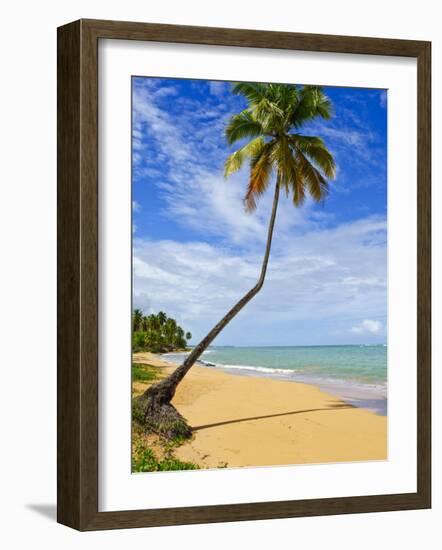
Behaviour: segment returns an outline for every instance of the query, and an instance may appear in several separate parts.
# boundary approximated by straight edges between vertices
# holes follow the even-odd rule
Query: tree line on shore
[[[140,309],[134,309],[132,317],[132,347],[134,352],[139,351],[147,351],[155,353],[162,353],[185,349],[187,346],[187,341],[193,337],[190,332],[185,332],[183,328],[177,323],[175,319],[169,317],[162,310],[157,314],[149,314],[146,317]]]

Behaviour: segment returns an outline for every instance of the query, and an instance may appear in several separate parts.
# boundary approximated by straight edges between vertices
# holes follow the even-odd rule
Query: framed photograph
[[[430,428],[430,51],[430,42],[89,20],[80,20],[58,28],[58,522],[80,530],[91,530],[429,508],[431,504]]]

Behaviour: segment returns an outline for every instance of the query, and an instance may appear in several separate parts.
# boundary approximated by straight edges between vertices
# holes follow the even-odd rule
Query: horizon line
[[[243,345],[227,344],[209,345],[208,348],[218,347],[239,348],[257,347],[260,348],[270,348],[293,347],[337,347],[350,346],[359,347],[382,346],[388,346],[388,342],[380,342],[378,343],[357,343],[335,344],[294,344],[272,345]],[[188,344],[188,347],[194,347],[199,344]]]

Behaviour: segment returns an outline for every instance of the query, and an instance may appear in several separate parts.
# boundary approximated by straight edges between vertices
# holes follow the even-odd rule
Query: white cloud
[[[155,94],[147,88],[144,87],[140,88],[136,88],[133,93],[133,117],[132,148],[144,154],[144,158],[153,152],[148,150],[147,146],[143,142],[144,132],[146,132],[154,138],[159,149],[159,152],[164,154],[166,158],[173,152],[174,157],[180,161],[191,158],[190,150],[180,133],[178,127],[166,112],[157,106]]]
[[[209,81],[208,84],[210,93],[218,98],[223,98],[225,93],[228,89],[229,83],[221,81]]]
[[[329,229],[316,229],[297,235],[293,231],[290,240],[277,227],[266,282],[262,290],[240,315],[242,320],[252,327],[271,328],[275,323],[335,320],[345,320],[347,334],[379,334],[382,328],[381,322],[371,320],[385,315],[386,293],[386,245],[378,235],[385,232],[385,220],[368,218]],[[134,239],[134,307],[143,307],[146,303],[151,311],[163,309],[180,320],[197,338],[204,335],[256,281],[261,267],[263,245],[250,248],[247,252],[240,252],[226,245],[197,242],[151,241],[143,239]],[[369,317],[359,325],[354,324],[365,317]]]
[[[379,96],[379,99],[380,105],[382,108],[386,108],[387,104],[387,90],[382,90]]]
[[[351,328],[351,332],[355,334],[379,334],[382,330],[383,326],[381,322],[374,320],[366,319],[359,324]]]

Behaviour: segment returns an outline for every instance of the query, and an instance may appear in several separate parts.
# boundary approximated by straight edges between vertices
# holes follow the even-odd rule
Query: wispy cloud
[[[208,84],[210,93],[215,96],[219,98],[224,98],[226,93],[228,90],[229,85],[227,82],[219,81],[210,81]]]
[[[335,104],[335,116],[330,120],[326,121],[317,119],[306,127],[306,133],[322,136],[329,147],[333,151],[338,167],[338,176],[334,186],[338,192],[347,191],[349,187],[385,186],[386,178],[386,159],[385,130],[379,131],[378,126],[371,121],[369,106],[373,102],[379,105],[384,109],[386,104],[386,90],[361,90],[351,93],[341,93],[340,101]],[[375,181],[367,176],[367,172],[375,171],[377,176]],[[350,164],[352,168],[350,180],[344,169]]]
[[[351,328],[351,332],[355,334],[377,334],[381,333],[383,326],[381,322],[375,320],[365,319],[359,324]]]
[[[383,90],[380,92],[379,99],[380,105],[382,108],[386,108],[387,104],[387,98],[388,98],[387,94],[387,90]]]
[[[347,334],[377,333],[370,321],[355,325],[364,316],[377,317],[384,314],[386,295],[386,271],[385,220],[370,218],[320,231],[315,230],[298,237],[294,236],[291,245],[282,247],[283,235],[275,234],[275,253],[271,259],[266,283],[260,294],[247,308],[241,317],[246,322],[261,317],[264,325],[282,321],[300,322],[304,320],[346,319]],[[176,315],[197,337],[202,336],[257,280],[262,260],[262,250],[241,254],[226,247],[199,242],[179,243],[172,241],[155,241],[136,239],[134,245],[134,305],[143,308],[147,305],[154,311],[162,307]]]

